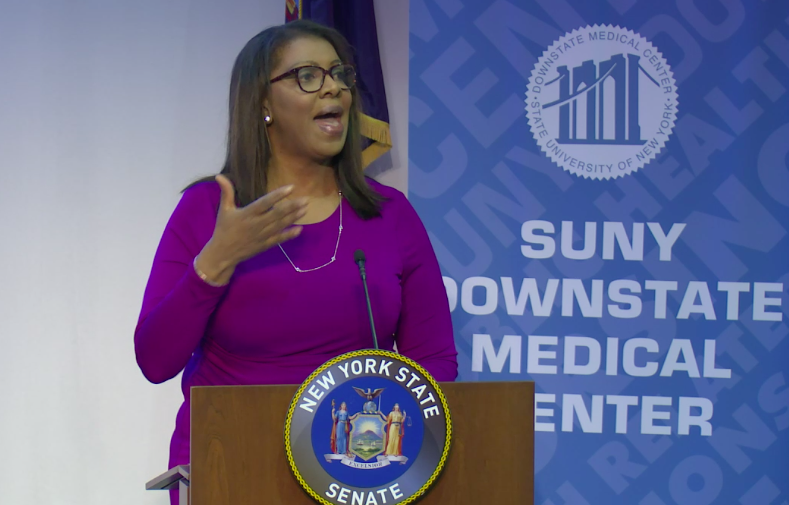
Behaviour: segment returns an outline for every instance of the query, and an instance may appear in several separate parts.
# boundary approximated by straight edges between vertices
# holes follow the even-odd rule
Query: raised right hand
[[[261,197],[245,207],[240,208],[236,206],[234,188],[229,179],[222,175],[217,175],[216,180],[221,189],[221,199],[215,227],[212,237],[198,256],[196,263],[198,268],[202,272],[214,283],[223,284],[228,282],[237,264],[278,244],[297,237],[301,231],[301,226],[291,226],[306,214],[307,198],[284,200],[293,191],[293,186],[281,187]]]

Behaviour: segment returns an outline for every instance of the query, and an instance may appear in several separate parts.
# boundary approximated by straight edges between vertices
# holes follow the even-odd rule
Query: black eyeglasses
[[[356,80],[356,73],[353,65],[347,64],[338,64],[327,70],[317,66],[305,66],[297,67],[270,80],[273,83],[294,76],[301,90],[307,93],[314,93],[319,91],[323,87],[326,75],[330,75],[334,81],[338,84],[341,89],[348,90],[354,87]]]

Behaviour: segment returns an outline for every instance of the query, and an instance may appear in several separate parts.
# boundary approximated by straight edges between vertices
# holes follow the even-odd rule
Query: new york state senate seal
[[[326,505],[386,505],[409,504],[423,496],[443,470],[449,453],[451,436],[451,421],[447,402],[437,382],[417,363],[394,352],[382,350],[361,350],[342,355],[327,362],[310,375],[298,390],[289,408],[285,426],[285,443],[287,456],[292,472],[305,491],[317,502]]]

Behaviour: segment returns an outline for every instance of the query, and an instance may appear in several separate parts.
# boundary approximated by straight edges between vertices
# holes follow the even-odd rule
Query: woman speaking
[[[189,462],[189,388],[196,385],[301,384],[314,369],[339,354],[373,346],[363,289],[353,252],[364,250],[373,315],[380,348],[393,349],[423,365],[439,382],[456,378],[457,364],[449,309],[439,267],[422,222],[401,192],[364,178],[361,165],[360,108],[350,47],[337,31],[303,20],[267,29],[250,40],[237,57],[231,75],[227,156],[220,174],[188,186],[168,222],[155,255],[135,335],[136,359],[145,377],[156,384],[171,379],[183,370],[182,385],[185,400],[177,415],[170,451],[170,467]]]

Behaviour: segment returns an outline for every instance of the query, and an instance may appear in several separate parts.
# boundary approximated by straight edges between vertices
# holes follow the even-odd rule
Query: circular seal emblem
[[[643,167],[662,150],[674,127],[678,104],[676,84],[671,70],[662,54],[644,37],[622,27],[594,25],[575,30],[563,36],[549,47],[538,60],[529,79],[526,103],[526,110],[532,134],[543,152],[566,171],[591,179],[609,179],[629,174]]]
[[[285,444],[288,461],[298,482],[316,502],[327,505],[382,505],[409,504],[423,496],[442,471],[449,453],[451,434],[451,420],[446,400],[436,381],[417,363],[394,352],[382,350],[363,350],[342,355],[324,364],[308,377],[298,390],[289,408],[285,428]]]

